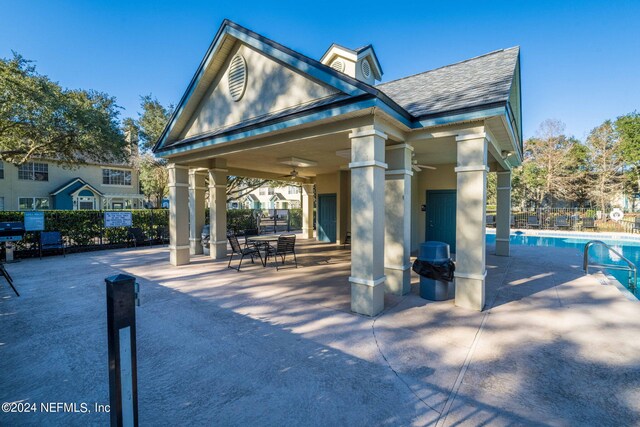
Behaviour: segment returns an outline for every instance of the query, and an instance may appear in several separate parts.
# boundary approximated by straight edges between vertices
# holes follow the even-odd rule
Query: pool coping
[[[640,242],[640,235],[618,232],[596,233],[592,232],[572,231],[550,230],[515,229],[511,229],[510,233],[511,237],[517,233],[526,235],[535,236],[562,237],[571,237],[590,238],[600,240],[613,239],[628,240],[626,241]],[[486,228],[486,234],[496,234],[496,230],[493,228]]]

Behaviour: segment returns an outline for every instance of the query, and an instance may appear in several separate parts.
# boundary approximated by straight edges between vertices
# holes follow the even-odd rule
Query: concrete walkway
[[[226,262],[213,262],[201,256],[188,266],[170,268],[167,248],[107,251],[21,261],[7,266],[23,296],[16,298],[2,281],[0,285],[0,402],[67,402],[108,404],[107,347],[104,277],[124,271],[140,278],[143,305],[137,311],[140,425],[428,425],[451,426],[500,425],[619,426],[640,425],[640,302],[625,299],[618,289],[580,271],[580,254],[570,249],[513,247],[511,259],[488,255],[487,308],[482,314],[458,308],[450,302],[430,302],[419,298],[417,277],[411,294],[404,297],[386,296],[386,311],[374,319],[349,313],[349,252],[319,243],[302,243],[299,268],[278,271],[249,263],[240,273],[226,269]],[[107,414],[38,413],[0,414],[0,425],[107,425]]]

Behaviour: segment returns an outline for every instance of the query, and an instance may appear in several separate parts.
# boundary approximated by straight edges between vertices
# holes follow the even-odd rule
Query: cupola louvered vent
[[[247,67],[245,59],[240,55],[235,55],[231,62],[228,75],[228,81],[229,89],[232,99],[237,102],[242,98],[245,91],[247,80]]]
[[[331,68],[340,72],[344,72],[345,68],[345,64],[343,60],[339,59],[335,59],[331,64]]]
[[[361,63],[361,67],[362,73],[365,78],[370,78],[371,74],[371,68],[370,64],[367,59],[364,59]]]

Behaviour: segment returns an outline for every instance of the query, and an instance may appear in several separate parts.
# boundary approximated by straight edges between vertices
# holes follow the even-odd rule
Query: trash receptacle
[[[418,257],[413,266],[413,270],[420,275],[420,297],[430,300],[439,301],[453,298],[455,294],[455,286],[453,282],[453,273],[456,267],[450,257],[450,249],[448,244],[441,242],[431,241],[420,244],[419,253]]]

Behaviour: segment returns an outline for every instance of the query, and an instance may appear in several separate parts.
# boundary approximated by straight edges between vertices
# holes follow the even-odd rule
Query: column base
[[[179,247],[170,247],[170,263],[175,266],[190,264],[190,246],[181,246]]]
[[[498,256],[504,256],[509,257],[510,255],[510,242],[508,238],[504,240],[496,238],[495,249],[496,249],[495,254]]]
[[[408,294],[411,289],[411,273],[410,266],[406,266],[401,268],[393,267],[385,267],[384,272],[386,277],[385,284],[385,292],[400,296]]]
[[[358,279],[351,277],[349,279],[351,283],[351,310],[356,313],[371,316],[375,316],[384,310],[384,285],[385,277],[383,276],[382,278],[378,279],[371,284],[364,284],[360,282],[368,282],[363,279]]]
[[[307,239],[313,239],[314,237],[314,232],[313,228],[303,228],[302,233],[302,238]]]
[[[201,239],[190,239],[190,254],[192,255],[196,255],[203,254],[203,249],[201,243]]]
[[[210,257],[217,260],[219,259],[223,259],[227,257],[227,242],[225,241],[221,241],[217,242],[211,242],[210,251]]]
[[[455,305],[461,307],[479,311],[483,310],[485,303],[485,281],[486,271],[480,275],[454,272],[455,278]]]

